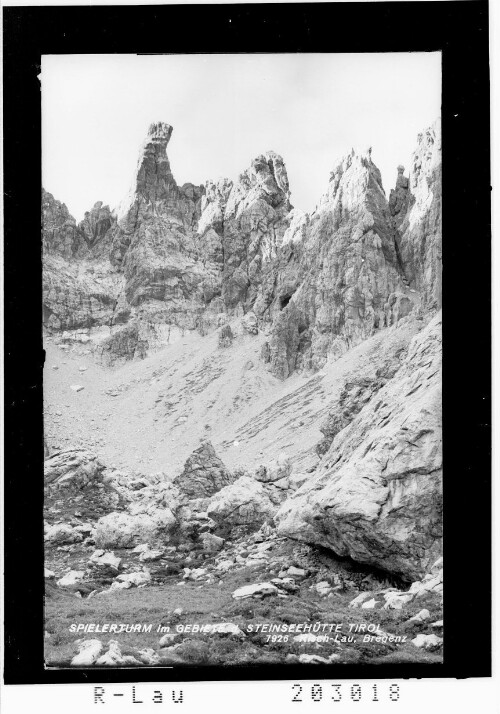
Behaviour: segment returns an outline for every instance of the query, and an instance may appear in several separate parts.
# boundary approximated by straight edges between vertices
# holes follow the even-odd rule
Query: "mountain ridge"
[[[441,442],[439,401],[441,254],[441,177],[439,124],[419,134],[408,176],[397,166],[395,187],[387,197],[370,150],[348,151],[336,164],[315,210],[307,214],[293,207],[285,162],[276,152],[260,153],[236,179],[208,180],[204,186],[177,185],[166,153],[173,127],[160,121],[152,125],[141,148],[133,185],[116,213],[98,201],[78,225],[64,205],[43,191],[44,320],[47,349],[46,398],[46,442],[49,453],[70,446],[84,448],[115,467],[160,472],[167,485],[178,477],[184,462],[208,439],[231,476],[214,511],[223,515],[230,500],[252,498],[252,477],[255,481],[253,527],[264,513],[285,537],[330,548],[333,552],[404,577],[420,577],[440,553]],[[262,475],[282,472],[268,465],[286,457],[291,467],[276,486],[261,483]],[[385,472],[391,462],[394,468],[390,480]],[[239,512],[238,528],[246,518]]]

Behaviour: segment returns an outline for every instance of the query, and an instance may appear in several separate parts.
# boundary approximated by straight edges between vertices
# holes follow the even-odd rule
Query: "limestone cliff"
[[[43,318],[46,329],[57,331],[88,330],[94,327],[111,323],[119,289],[116,277],[110,274],[108,261],[93,260],[93,249],[99,245],[113,223],[113,219],[108,207],[99,202],[86,214],[84,219],[78,226],[66,206],[58,201],[49,193],[42,189],[42,235],[43,257]]]
[[[417,147],[412,157],[409,175],[405,186],[401,185],[395,190],[399,192],[399,198],[392,203],[391,212],[394,216],[398,232],[397,238],[404,272],[410,286],[420,294],[425,309],[438,309],[441,304],[441,278],[442,268],[441,245],[442,220],[441,211],[442,192],[441,183],[441,139],[440,124],[437,120],[432,126],[418,136]]]
[[[276,288],[272,300],[281,310],[274,321],[270,344],[269,358],[272,371],[279,377],[286,377],[296,369],[305,368],[315,370],[321,367],[329,357],[337,357],[376,331],[392,324],[413,309],[415,297],[408,291],[396,244],[396,231],[381,182],[380,173],[371,158],[371,150],[359,154],[353,150],[340,161],[332,172],[327,190],[315,211],[309,216],[294,215],[276,266]]]
[[[285,502],[277,516],[281,533],[307,542],[329,547],[339,555],[374,565],[407,578],[423,575],[440,553],[442,532],[442,504],[441,487],[442,465],[441,427],[441,319],[439,314],[413,340],[403,364],[391,380],[373,396],[348,425],[335,436],[319,467],[309,480]]]
[[[121,324],[137,318],[145,344],[163,341],[162,324],[181,330],[211,331],[233,316],[254,311],[259,324],[272,327],[263,355],[274,375],[284,379],[297,369],[317,370],[330,358],[336,358],[367,337],[406,316],[422,299],[425,309],[440,306],[440,144],[437,124],[419,136],[408,179],[400,165],[395,188],[387,201],[371,152],[349,152],[333,169],[327,189],[315,211],[308,215],[292,208],[287,174],[282,157],[271,151],[257,157],[235,182],[225,179],[207,182],[205,186],[177,185],[166,153],[173,127],[161,122],[151,125],[139,157],[131,189],[114,213],[98,201],[78,226],[65,207],[47,193],[43,193],[46,324],[55,329]],[[105,272],[113,288],[93,284],[97,263],[101,279]],[[68,263],[54,266],[52,255]]]
[[[69,212],[65,204],[55,199],[51,193],[42,189],[42,245],[45,256],[52,255],[58,255],[68,260],[75,257],[84,257],[87,253],[87,245],[81,232],[78,227],[74,218]]]

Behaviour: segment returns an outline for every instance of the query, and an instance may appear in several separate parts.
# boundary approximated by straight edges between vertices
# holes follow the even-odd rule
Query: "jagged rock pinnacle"
[[[147,137],[149,138],[163,140],[168,144],[172,134],[173,130],[172,126],[164,122],[157,122],[155,123],[151,123],[149,127]]]

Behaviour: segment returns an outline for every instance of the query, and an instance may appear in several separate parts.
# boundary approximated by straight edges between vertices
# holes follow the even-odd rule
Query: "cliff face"
[[[55,199],[52,194],[42,189],[42,244],[45,255],[58,255],[67,260],[77,257],[84,257],[87,253],[87,245],[81,232],[77,227],[75,219],[70,215],[66,205]]]
[[[133,356],[137,351],[129,349],[123,351],[121,346],[139,331],[141,335],[138,339],[143,347],[148,344],[147,334],[156,323],[174,325],[184,329],[194,329],[198,326],[199,316],[211,298],[209,286],[218,280],[220,267],[202,263],[196,231],[204,187],[186,184],[179,188],[172,174],[166,150],[172,131],[168,124],[151,124],[147,138],[141,150],[132,188],[113,215],[100,201],[88,212],[78,227],[66,208],[44,193],[44,244],[47,254],[44,264],[45,284],[44,297],[46,324],[51,329],[72,329],[122,325],[131,319],[133,326],[125,335],[112,335],[104,346],[104,352],[112,358],[115,343],[120,357]],[[61,267],[48,258],[49,252],[67,261],[61,274]]]
[[[278,267],[278,289],[274,298],[276,307],[282,308],[273,325],[269,357],[272,371],[279,377],[286,377],[296,369],[305,368],[315,370],[323,366],[328,357],[337,357],[378,330],[388,326],[409,313],[414,308],[415,298],[407,288],[397,248],[395,227],[381,183],[380,172],[371,160],[371,152],[359,153],[352,151],[333,170],[327,190],[315,211],[309,216],[294,216],[282,250]]]
[[[42,236],[43,258],[43,318],[45,327],[54,331],[85,330],[111,323],[119,289],[116,277],[110,274],[108,260],[103,263],[93,258],[93,253],[97,253],[103,239],[114,221],[108,207],[99,202],[86,214],[84,219],[78,226],[66,206],[58,201],[49,193],[42,189]]]
[[[413,154],[408,179],[404,179],[404,185],[399,184],[396,189],[397,197],[390,204],[390,210],[394,217],[398,232],[397,237],[403,268],[410,287],[419,292],[425,309],[435,309],[441,307],[441,275],[442,271],[441,240],[442,225],[441,204],[442,200],[441,141],[440,123],[436,122],[418,137],[417,148]]]
[[[393,377],[373,395],[348,424],[335,435],[317,470],[300,489],[285,502],[277,516],[280,532],[284,535],[331,548],[338,554],[371,564],[410,579],[421,576],[440,554],[442,530],[441,368],[441,319],[439,314],[412,341],[404,361]]]
[[[399,166],[396,184],[388,202],[370,152],[350,152],[334,168],[326,191],[313,214],[305,214],[291,207],[289,183],[283,159],[272,151],[257,157],[235,182],[225,179],[207,182],[205,186],[177,185],[166,152],[173,128],[162,122],[151,125],[140,153],[132,187],[114,213],[98,201],[78,227],[65,206],[43,192],[43,240],[45,255],[45,304],[48,326],[54,329],[90,328],[101,325],[114,326],[137,320],[144,344],[161,343],[172,329],[209,332],[233,317],[253,311],[261,328],[271,332],[262,354],[272,373],[282,379],[297,370],[317,370],[375,332],[398,321],[421,304],[428,310],[440,305],[440,142],[437,124],[419,136],[408,179]],[[52,264],[51,255],[65,260],[64,269]]]
[[[195,239],[203,188],[189,184],[179,187],[172,174],[166,150],[173,129],[168,124],[160,123],[151,125],[139,158],[135,179],[130,193],[117,209],[118,221],[110,236],[110,263],[124,274],[125,286],[124,291],[126,302],[146,320],[174,324],[187,329],[194,329],[197,325],[197,318],[205,306],[203,287],[204,281],[210,282],[211,272],[201,263]]]
[[[221,309],[229,315],[243,314],[252,310],[261,291],[261,287],[265,284],[277,258],[284,234],[289,224],[290,211],[288,178],[282,157],[273,152],[268,152],[253,160],[250,167],[240,175],[235,183],[225,179],[207,183],[207,189],[202,204],[202,212],[198,227],[201,243],[210,247],[210,252],[218,256],[221,269],[219,293],[222,301]]]

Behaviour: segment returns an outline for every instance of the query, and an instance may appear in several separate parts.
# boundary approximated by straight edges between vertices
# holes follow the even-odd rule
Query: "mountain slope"
[[[290,461],[295,485],[280,509],[280,527],[287,536],[330,547],[333,551],[408,577],[421,574],[440,549],[439,470],[428,465],[439,453],[440,425],[439,392],[441,247],[440,139],[437,124],[419,136],[408,179],[400,166],[395,187],[388,201],[370,152],[349,152],[333,169],[326,192],[311,215],[293,209],[284,160],[272,151],[258,156],[236,180],[208,181],[205,187],[176,184],[166,152],[173,128],[160,122],[151,126],[140,153],[132,189],[114,213],[98,202],[78,226],[63,204],[44,192],[44,307],[47,354],[45,385],[46,442],[49,451],[82,445],[108,465],[141,473],[160,472],[168,482],[178,476],[188,456],[208,437],[230,471],[252,475],[282,455]],[[403,454],[390,480],[383,472],[398,454]],[[416,424],[408,447],[403,420]],[[383,416],[377,404],[385,399],[384,424],[375,425]]]

